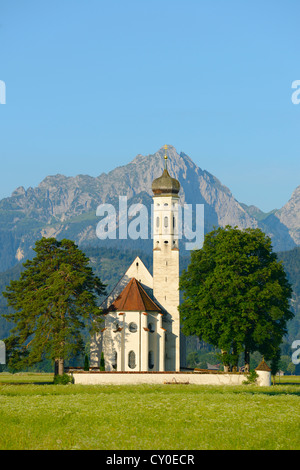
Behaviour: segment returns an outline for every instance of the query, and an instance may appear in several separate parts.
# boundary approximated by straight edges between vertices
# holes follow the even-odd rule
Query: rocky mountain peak
[[[138,201],[150,205],[152,200],[152,181],[163,173],[165,149],[163,145],[156,153],[147,155],[138,154],[130,163],[116,168],[97,177],[82,175],[68,177],[60,174],[48,176],[35,188],[30,188],[26,191],[23,187],[16,188],[11,197],[0,200],[0,271],[12,266],[21,258],[26,258],[36,240],[42,236],[52,236],[60,238],[70,238],[80,245],[85,244],[93,245],[100,242],[96,237],[96,227],[97,223],[96,210],[99,204],[107,202],[118,204],[118,196],[127,196],[129,203]],[[269,214],[265,214],[257,208],[240,203],[236,200],[229,189],[215,176],[197,166],[189,156],[183,152],[178,153],[174,146],[168,145],[167,151],[168,159],[167,164],[170,175],[178,180],[181,186],[179,192],[181,203],[195,204],[204,204],[204,213],[205,231],[209,231],[215,226],[236,225],[242,228],[259,226],[272,237],[274,248],[278,250],[289,249],[300,243],[299,226],[300,185],[294,192],[289,202],[279,211],[273,211]]]
[[[300,245],[300,184],[293,192],[290,199],[281,209],[276,212],[276,216],[280,221],[283,224],[288,228],[291,236],[297,245]]]

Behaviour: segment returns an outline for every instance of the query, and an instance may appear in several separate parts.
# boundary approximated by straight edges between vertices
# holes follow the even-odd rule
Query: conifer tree
[[[3,294],[6,298],[9,306],[13,307],[14,312],[2,316],[14,323],[10,337],[5,340],[10,365],[19,369],[30,366],[40,361],[45,357],[51,358],[56,364],[55,372],[62,376],[64,372],[64,360],[84,350],[83,337],[83,330],[88,327],[91,332],[99,331],[100,325],[100,311],[97,304],[98,296],[105,293],[105,287],[98,277],[94,275],[88,259],[84,253],[76,246],[74,242],[66,239],[59,241],[53,238],[43,238],[36,242],[34,250],[37,256],[23,264],[25,269],[18,280],[10,282]]]
[[[101,352],[100,365],[100,371],[105,371],[105,363],[104,354],[105,353]]]

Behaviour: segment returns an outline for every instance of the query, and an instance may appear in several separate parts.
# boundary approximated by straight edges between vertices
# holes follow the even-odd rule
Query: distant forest
[[[86,247],[82,249],[89,258],[92,267],[94,271],[107,286],[107,293],[108,295],[120,279],[138,255],[152,274],[152,253],[147,253],[140,250],[124,250],[112,248],[106,248]],[[288,329],[288,333],[283,345],[283,353],[285,357],[291,356],[291,344],[296,339],[300,339],[300,246],[289,251],[277,253],[278,259],[282,261],[287,277],[293,288],[293,297],[291,301],[291,308],[296,316],[289,322]],[[196,338],[189,338],[187,342],[187,349],[189,366],[194,367],[205,362],[216,363],[215,351],[212,347],[201,342]],[[23,268],[23,262],[4,272],[0,273],[0,314],[8,313],[8,308],[2,293],[11,280],[18,279]],[[4,318],[0,317],[0,339],[5,339],[8,335],[13,325],[7,322]],[[180,271],[187,268],[189,261],[189,256],[180,257]]]

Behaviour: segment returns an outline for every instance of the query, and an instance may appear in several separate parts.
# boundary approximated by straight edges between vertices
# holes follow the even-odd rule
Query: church
[[[105,371],[143,372],[152,371],[181,371],[181,356],[184,360],[184,337],[181,338],[179,310],[179,254],[178,233],[179,197],[180,183],[176,179],[171,177],[167,168],[167,155],[165,154],[165,166],[162,175],[152,182],[153,200],[153,276],[148,270],[139,257],[136,258],[102,305],[104,321],[104,328],[93,337],[91,344],[90,367],[99,367],[102,351],[105,361]]]

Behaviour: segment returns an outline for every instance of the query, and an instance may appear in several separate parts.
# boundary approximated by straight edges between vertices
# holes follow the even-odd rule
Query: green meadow
[[[300,377],[282,377],[271,387],[257,387],[252,385],[226,386],[163,385],[111,386],[52,385],[53,376],[49,374],[9,374],[1,373],[0,378],[0,449],[51,450],[91,449],[108,450],[178,450],[219,449],[300,450]]]

